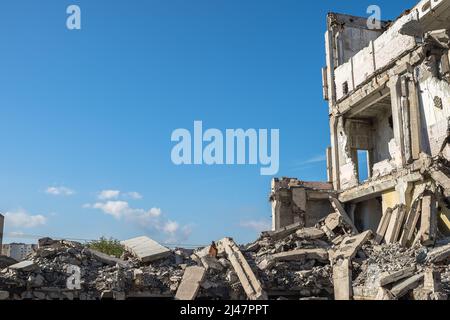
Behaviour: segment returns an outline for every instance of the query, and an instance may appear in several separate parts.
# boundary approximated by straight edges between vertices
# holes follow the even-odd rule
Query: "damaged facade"
[[[450,235],[449,195],[450,191],[450,145],[450,60],[449,56],[450,34],[450,0],[422,1],[414,8],[406,12],[394,22],[380,22],[380,29],[368,28],[367,19],[332,13],[327,16],[327,30],[325,38],[327,66],[322,70],[324,98],[329,102],[331,146],[327,151],[327,163],[328,183],[304,183],[294,179],[275,179],[272,186],[273,226],[275,230],[301,220],[309,227],[309,221],[325,216],[334,211],[328,203],[327,196],[337,199],[359,231],[372,230],[389,243],[399,241],[404,245],[410,245],[417,242],[433,244],[438,238]]]

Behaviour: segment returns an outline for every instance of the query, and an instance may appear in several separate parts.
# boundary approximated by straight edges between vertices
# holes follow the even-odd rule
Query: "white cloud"
[[[76,193],[73,190],[63,186],[58,186],[60,187],[49,187],[46,189],[46,193],[51,195],[58,196],[70,196]]]
[[[156,231],[166,236],[165,243],[174,243],[178,241],[182,241],[188,239],[192,231],[190,226],[182,226],[176,221],[166,219],[168,218],[163,217],[161,209],[157,208],[145,209],[131,207],[129,203],[125,201],[118,201],[106,201],[83,205],[84,208],[88,208],[101,210],[104,213],[113,217],[117,220],[135,224],[135,225],[148,231]]]
[[[45,225],[48,219],[42,215],[32,215],[28,214],[25,210],[19,210],[14,212],[7,212],[5,215],[5,224],[9,227],[30,228],[34,228],[40,226]]]
[[[107,201],[109,202],[101,203],[96,203],[92,206],[93,208],[102,210],[105,213],[113,216],[117,219],[119,219],[126,214],[128,210],[130,210],[128,203],[124,201]]]
[[[164,232],[168,233],[169,234],[175,234],[179,229],[179,224],[177,222],[168,220],[170,221],[168,221],[166,222],[163,228]]]
[[[133,220],[144,221],[145,219],[149,219],[159,217],[161,214],[161,210],[158,208],[151,208],[150,210],[146,210],[138,208],[134,208],[130,207],[129,203],[125,201],[109,201],[105,202],[98,202],[94,204],[90,204],[84,205],[85,208],[89,208],[100,209],[105,213],[114,217],[119,220],[123,218]]]
[[[143,197],[140,193],[136,192],[128,192],[127,195],[130,198],[136,200],[142,199]]]
[[[98,196],[98,199],[103,200],[117,199],[120,195],[121,192],[118,190],[104,190],[100,192]]]
[[[250,229],[259,233],[260,232],[271,230],[271,222],[267,220],[250,220],[246,221],[242,221],[240,224],[240,227]]]

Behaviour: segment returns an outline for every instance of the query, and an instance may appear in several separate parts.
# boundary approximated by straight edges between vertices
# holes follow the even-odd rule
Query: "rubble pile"
[[[308,228],[310,229],[300,229],[296,232],[284,238],[277,241],[271,238],[269,234],[265,234],[255,243],[247,246],[247,255],[249,259],[254,261],[258,268],[260,277],[267,291],[273,291],[274,295],[293,294],[303,298],[308,297],[323,297],[332,298],[333,294],[332,271],[329,263],[327,250],[331,249],[331,244],[324,240],[325,234],[318,229]]]
[[[357,232],[336,203],[336,211],[317,223],[315,227],[305,228],[301,222],[276,231],[264,232],[258,240],[250,244],[239,247],[232,239],[226,238],[198,250],[177,249],[171,250],[146,237],[142,237],[122,242],[125,252],[120,259],[106,255],[76,242],[62,240],[40,239],[37,251],[28,256],[25,261],[19,262],[2,258],[2,269],[0,273],[0,298],[15,300],[47,300],[153,299],[177,299],[181,300],[210,299],[252,300],[283,299],[393,300],[398,299],[433,300],[447,300],[450,293],[450,250],[449,239],[442,239],[433,247],[419,244],[404,246],[397,242],[389,244],[378,242],[376,234],[371,231]]]

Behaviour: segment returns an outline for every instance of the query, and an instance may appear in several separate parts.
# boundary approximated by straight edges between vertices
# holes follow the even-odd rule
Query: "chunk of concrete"
[[[103,253],[96,250],[91,249],[87,249],[87,252],[92,255],[95,259],[107,265],[113,266],[118,265],[123,268],[125,268],[129,266],[129,264],[125,261],[120,259]]]
[[[378,244],[382,242],[384,238],[390,222],[393,211],[393,210],[389,207],[383,215],[377,230],[374,241]]]
[[[247,296],[251,300],[267,300],[268,298],[267,293],[264,291],[260,282],[242,253],[239,248],[233,240],[229,238],[226,238],[218,242],[219,251],[225,252],[233,268],[236,273],[243,288]]]
[[[311,259],[318,260],[323,262],[327,262],[328,258],[328,251],[324,249],[320,248],[314,249],[300,249],[287,252],[278,253],[272,256],[272,259],[276,261],[294,261],[304,259]]]
[[[125,248],[125,249],[130,252],[143,262],[151,262],[159,260],[167,257],[171,255],[171,250],[161,245],[155,241],[145,236],[140,237],[120,242]]]
[[[421,201],[416,202],[418,203],[414,203],[407,216],[406,219],[402,234],[400,240],[400,245],[405,246],[413,240],[414,232],[420,216],[421,212],[420,205],[421,207]]]
[[[445,246],[444,246],[433,249],[432,251],[427,254],[427,261],[431,263],[439,263],[444,262],[448,259],[450,259],[450,244]]]
[[[399,239],[401,232],[404,220],[406,214],[406,210],[405,206],[401,205],[394,209],[389,224],[388,228],[386,232],[385,239],[387,244],[391,244],[397,242]]]
[[[353,259],[364,244],[370,239],[372,235],[372,231],[369,230],[367,231],[355,236],[346,238],[339,246],[337,250],[330,252],[330,260],[345,259]]]
[[[223,266],[217,258],[208,255],[201,258],[201,261],[206,270],[213,269],[211,270],[219,271],[219,272],[224,270],[224,268]]]
[[[423,197],[422,204],[422,211],[420,232],[421,236],[421,243],[426,246],[433,245],[436,240],[437,224],[437,201],[433,195],[427,195]]]
[[[333,197],[330,197],[330,201],[333,207],[336,211],[336,212],[340,214],[342,218],[342,221],[351,228],[353,233],[356,234],[358,234],[359,233],[357,229],[345,210],[340,201],[337,199]]]
[[[277,241],[285,238],[292,234],[293,234],[298,230],[303,227],[303,223],[296,223],[291,225],[290,225],[278,230],[274,231],[272,231],[264,232],[263,235],[266,236],[270,237],[272,240]]]
[[[28,261],[23,261],[16,264],[12,265],[8,267],[9,269],[18,271],[27,272],[31,272],[37,270],[39,267],[32,261],[30,261],[26,260]]]
[[[411,276],[415,274],[416,268],[415,266],[411,266],[413,267],[408,267],[398,271],[392,272],[386,272],[382,273],[379,280],[380,284],[382,287],[398,281]]]
[[[194,266],[186,268],[185,272],[182,279],[181,283],[178,288],[177,292],[174,299],[186,301],[194,300],[196,297],[200,288],[200,286],[205,277],[206,271],[203,267]]]
[[[430,268],[425,271],[424,278],[424,287],[423,285],[424,290],[428,290],[432,293],[436,293],[441,291],[441,285],[442,281],[441,278],[441,274],[435,270],[431,268]]]
[[[332,213],[326,217],[325,222],[325,226],[326,226],[328,230],[332,231],[336,229],[337,227],[341,225],[342,221],[341,215],[339,213],[335,212],[336,213]]]
[[[409,278],[395,285],[391,290],[391,292],[395,298],[399,299],[407,294],[412,290],[413,290],[418,287],[423,280],[424,278],[424,274],[422,273]]]
[[[334,294],[335,300],[345,301],[346,300],[351,300],[353,294],[352,291],[352,277],[351,264],[349,259],[338,260],[333,267],[333,274]]]
[[[264,270],[271,269],[275,263],[280,262],[284,262],[304,260],[317,260],[323,262],[328,262],[328,251],[321,248],[315,249],[301,249],[275,254],[263,260],[257,265],[260,270]]]
[[[309,240],[314,240],[323,238],[325,236],[325,232],[319,229],[315,228],[305,228],[298,230],[296,233],[297,237],[302,239]]]

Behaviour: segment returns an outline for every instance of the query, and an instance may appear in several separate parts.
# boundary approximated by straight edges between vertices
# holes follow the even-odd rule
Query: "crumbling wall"
[[[332,189],[332,185],[328,183],[322,183],[306,182],[288,178],[274,179],[272,182],[272,191],[270,196],[270,200],[272,204],[272,210],[273,230],[278,230],[293,224],[297,224],[308,227],[314,225],[320,220],[331,212],[332,210],[329,200],[330,195],[335,195],[335,191]]]

